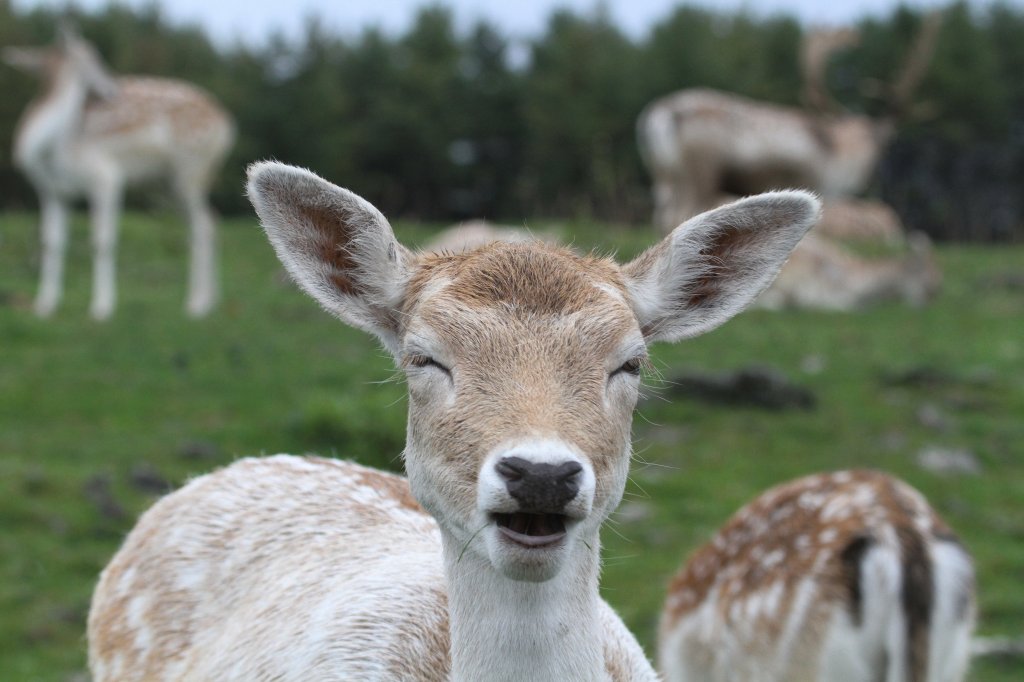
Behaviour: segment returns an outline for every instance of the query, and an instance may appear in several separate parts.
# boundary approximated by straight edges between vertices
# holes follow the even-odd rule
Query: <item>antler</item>
[[[808,108],[823,113],[834,112],[841,108],[837,101],[828,94],[825,84],[825,78],[829,57],[836,52],[857,44],[861,38],[857,29],[849,28],[829,29],[819,28],[807,32],[802,42],[800,55],[801,67],[804,78],[804,84],[801,97]]]
[[[933,57],[944,16],[942,11],[933,11],[925,16],[918,34],[906,57],[904,62],[889,88],[889,100],[890,106],[896,115],[904,115],[909,107],[912,95],[922,80]]]

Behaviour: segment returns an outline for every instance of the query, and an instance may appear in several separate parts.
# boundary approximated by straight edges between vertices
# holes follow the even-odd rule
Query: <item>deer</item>
[[[94,47],[69,26],[62,25],[55,43],[47,48],[5,48],[3,58],[10,65],[41,77],[42,93],[24,111],[14,136],[14,160],[36,189],[41,207],[41,255],[40,282],[33,309],[41,318],[54,314],[62,295],[65,253],[68,240],[69,203],[84,196],[90,207],[93,278],[90,314],[96,320],[108,319],[116,306],[115,254],[125,186],[156,179],[168,180],[187,214],[190,227],[191,260],[186,310],[193,317],[205,316],[217,300],[215,221],[207,199],[211,185],[234,140],[235,127],[231,116],[205,91],[185,81],[152,77],[111,75]]]
[[[754,307],[775,310],[799,308],[847,312],[861,310],[885,301],[896,301],[915,308],[925,307],[939,293],[942,281],[941,271],[936,261],[930,239],[922,232],[913,232],[907,238],[905,255],[867,258],[859,256],[831,239],[815,233],[816,227],[797,246],[779,275],[755,303]]]
[[[819,193],[825,201],[857,194],[865,189],[881,156],[894,135],[897,123],[911,111],[911,99],[933,54],[942,19],[941,12],[929,14],[885,96],[888,112],[876,117],[834,110],[835,104],[824,89],[824,62],[833,51],[853,44],[858,36],[851,29],[813,32],[803,44],[802,65],[805,76],[804,98],[808,108],[796,108],[758,101],[735,94],[704,88],[686,89],[658,98],[643,109],[637,120],[638,150],[653,182],[654,224],[665,232],[687,218],[716,205],[721,194],[745,195],[785,186],[805,188]]]
[[[434,236],[423,248],[428,251],[439,252],[470,250],[494,241],[520,242],[538,240],[552,242],[557,241],[557,237],[549,232],[535,232],[526,228],[498,224],[482,219],[475,219],[457,223],[446,228]]]
[[[878,471],[854,470],[810,475],[769,489],[737,512],[707,543],[696,550],[671,582],[659,625],[659,665],[667,682],[956,682],[964,679],[968,666],[976,609],[974,570],[970,554],[920,493],[902,481]]]
[[[858,198],[838,198],[823,202],[822,216],[812,233],[841,242],[853,242],[872,243],[895,246],[906,245],[906,232],[902,222],[897,213],[887,204],[878,200]]]
[[[340,320],[374,335],[394,359],[408,386],[405,478],[348,462],[287,455],[243,460],[193,481],[155,503],[142,517],[100,576],[88,617],[89,660],[94,680],[337,680],[655,680],[657,676],[633,635],[599,593],[600,527],[622,499],[631,457],[631,422],[649,344],[679,340],[710,331],[741,311],[770,281],[819,212],[817,199],[802,190],[767,193],[697,216],[627,264],[543,242],[493,242],[457,253],[414,252],[399,243],[385,217],[366,200],[306,170],[274,162],[257,162],[248,171],[247,192],[276,253],[298,286]]]

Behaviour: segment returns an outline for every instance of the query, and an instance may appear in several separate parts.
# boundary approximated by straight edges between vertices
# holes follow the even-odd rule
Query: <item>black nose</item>
[[[566,461],[558,464],[536,463],[517,457],[507,457],[500,460],[495,466],[497,473],[504,479],[509,494],[520,503],[521,511],[536,513],[559,513],[579,492],[579,475],[583,469],[580,463],[573,461]]]

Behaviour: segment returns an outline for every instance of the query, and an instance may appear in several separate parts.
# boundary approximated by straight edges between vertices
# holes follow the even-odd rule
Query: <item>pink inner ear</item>
[[[748,229],[738,229],[729,225],[716,233],[709,243],[700,253],[701,266],[705,268],[705,272],[693,281],[689,293],[688,309],[704,306],[708,299],[718,294],[721,288],[721,278],[730,276],[741,268],[744,264],[729,256],[735,251],[741,251],[757,239],[755,232]]]
[[[356,269],[356,265],[347,246],[351,238],[351,231],[345,219],[345,215],[336,208],[317,206],[303,206],[300,210],[305,221],[311,230],[309,237],[311,246],[314,251],[313,256],[319,261],[329,265],[332,271],[327,277],[340,293],[347,295],[358,295],[364,293],[364,289],[352,276]]]

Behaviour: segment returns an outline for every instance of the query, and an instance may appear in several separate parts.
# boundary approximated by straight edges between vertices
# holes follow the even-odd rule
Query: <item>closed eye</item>
[[[639,376],[645,363],[645,358],[641,357],[635,357],[625,362],[619,367],[610,373],[609,379],[621,374],[635,376]]]
[[[431,367],[439,370],[451,376],[451,369],[430,356],[422,354],[407,355],[406,362],[407,366],[418,368],[424,368]]]

